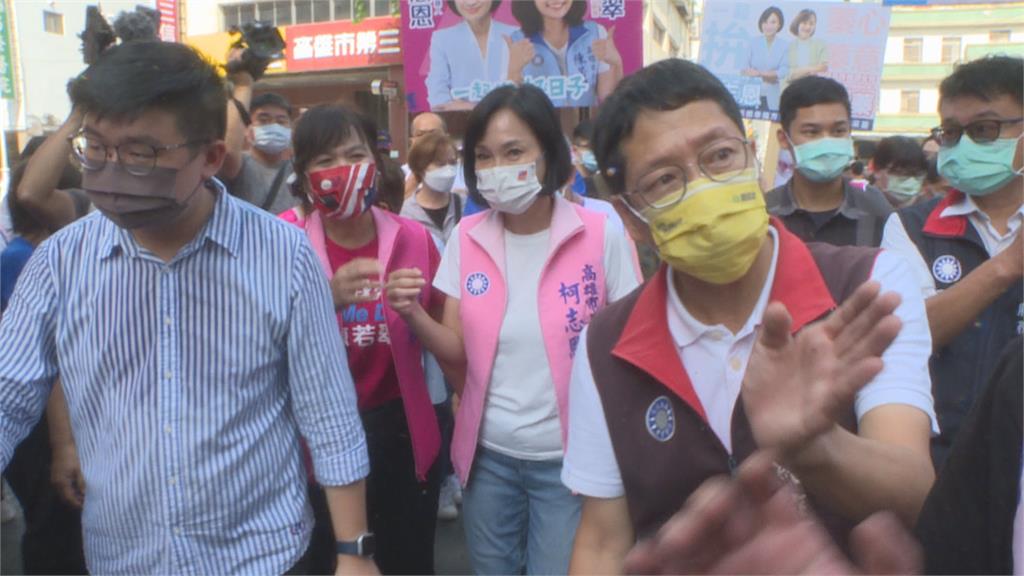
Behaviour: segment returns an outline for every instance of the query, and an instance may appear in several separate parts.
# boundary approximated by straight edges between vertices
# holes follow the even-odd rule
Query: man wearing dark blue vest
[[[635,239],[655,245],[664,264],[650,281],[597,315],[579,342],[570,387],[568,439],[561,480],[585,498],[569,571],[584,574],[621,570],[624,556],[637,539],[653,535],[708,477],[732,473],[755,449],[773,450],[780,476],[799,485],[808,505],[826,517],[831,532],[842,537],[852,524],[881,509],[894,510],[907,525],[912,524],[935,476],[928,455],[930,434],[936,432],[927,367],[931,346],[924,303],[900,256],[870,248],[804,242],[766,211],[752,142],[746,141],[738,106],[722,83],[701,66],[682,60],[665,60],[626,78],[602,106],[594,146],[601,171],[613,191],[613,202]]]
[[[934,349],[931,365],[934,395],[941,433],[931,444],[935,469],[941,468],[965,416],[987,383],[1000,352],[1012,338],[1022,332],[1024,301],[1022,230],[1024,219],[1024,187],[1021,138],[1024,133],[1024,62],[1018,57],[991,56],[963,64],[941,83],[939,110],[942,125],[934,131],[941,143],[937,169],[955,189],[946,196],[901,211],[887,221],[882,247],[904,254],[925,298]]]

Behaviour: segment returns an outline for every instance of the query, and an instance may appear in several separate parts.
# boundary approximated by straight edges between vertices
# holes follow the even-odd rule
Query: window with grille
[[[1007,43],[1011,41],[1011,30],[995,30],[990,32],[989,39],[991,43]]]
[[[64,17],[61,13],[44,10],[43,13],[43,22],[45,32],[53,34],[62,35],[64,34]]]
[[[908,63],[918,63],[922,61],[922,54],[923,42],[921,38],[905,38],[903,48],[903,62]]]
[[[264,0],[257,2],[245,2],[221,5],[221,9],[225,31],[252,21],[266,21],[278,26],[353,19],[355,0],[278,0],[268,1]],[[387,0],[366,0],[367,17],[390,15],[391,2]]]
[[[901,113],[920,113],[920,94],[918,90],[908,91],[901,91]]]
[[[941,61],[944,63],[952,63],[960,60],[961,48],[961,38],[957,37],[945,37],[942,41],[942,48]]]

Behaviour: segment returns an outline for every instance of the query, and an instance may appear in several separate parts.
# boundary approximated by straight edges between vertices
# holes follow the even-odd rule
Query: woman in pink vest
[[[554,107],[540,89],[527,85],[501,87],[488,94],[472,111],[463,143],[465,179],[473,200],[492,209],[464,218],[453,232],[433,284],[448,296],[440,326],[418,304],[404,299],[416,295],[426,280],[413,273],[391,275],[388,298],[445,368],[452,383],[463,383],[452,448],[452,462],[464,487],[464,530],[474,571],[487,574],[566,574],[581,502],[560,483],[566,429],[568,385],[572,359],[580,331],[604,304],[630,293],[638,284],[629,245],[621,229],[606,225],[606,216],[566,201],[557,192],[572,174],[571,156]]]
[[[422,225],[373,206],[379,178],[371,137],[377,131],[367,119],[339,105],[324,105],[309,110],[296,125],[293,138],[295,180],[291,188],[303,202],[302,220],[287,211],[281,217],[304,229],[331,284],[339,329],[346,345],[348,364],[356,384],[358,403],[366,433],[371,469],[367,484],[367,510],[373,538],[364,538],[362,550],[354,543],[338,542],[337,554],[367,552],[366,540],[375,540],[375,561],[383,574],[433,574],[433,549],[439,480],[435,464],[440,442],[437,421],[424,378],[421,347],[404,320],[384,302],[381,279],[392,271],[410,268],[432,278],[441,258],[428,231]],[[444,295],[424,291],[417,302],[425,309],[440,311]],[[330,529],[329,517],[317,521]],[[323,570],[318,564],[312,573]]]

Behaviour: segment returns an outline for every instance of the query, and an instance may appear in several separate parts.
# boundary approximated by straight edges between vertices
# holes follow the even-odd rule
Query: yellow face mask
[[[727,284],[738,280],[750,269],[766,237],[769,220],[764,199],[759,187],[756,170],[752,167],[725,184],[702,178],[688,185],[685,197],[675,205],[646,215],[660,256],[674,269],[712,284]]]

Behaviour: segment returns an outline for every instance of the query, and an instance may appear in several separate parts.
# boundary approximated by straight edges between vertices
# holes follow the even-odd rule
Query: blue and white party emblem
[[[674,413],[671,402],[666,396],[660,396],[652,402],[647,411],[646,416],[646,426],[648,431],[654,439],[660,442],[665,442],[669,440],[673,437],[676,425],[675,420]]]
[[[950,284],[956,282],[961,278],[962,272],[962,268],[958,259],[951,255],[941,255],[933,262],[932,269],[933,276],[939,281],[943,283]]]
[[[472,296],[480,296],[487,292],[490,283],[488,277],[483,272],[476,272],[469,275],[466,280],[466,289]]]

